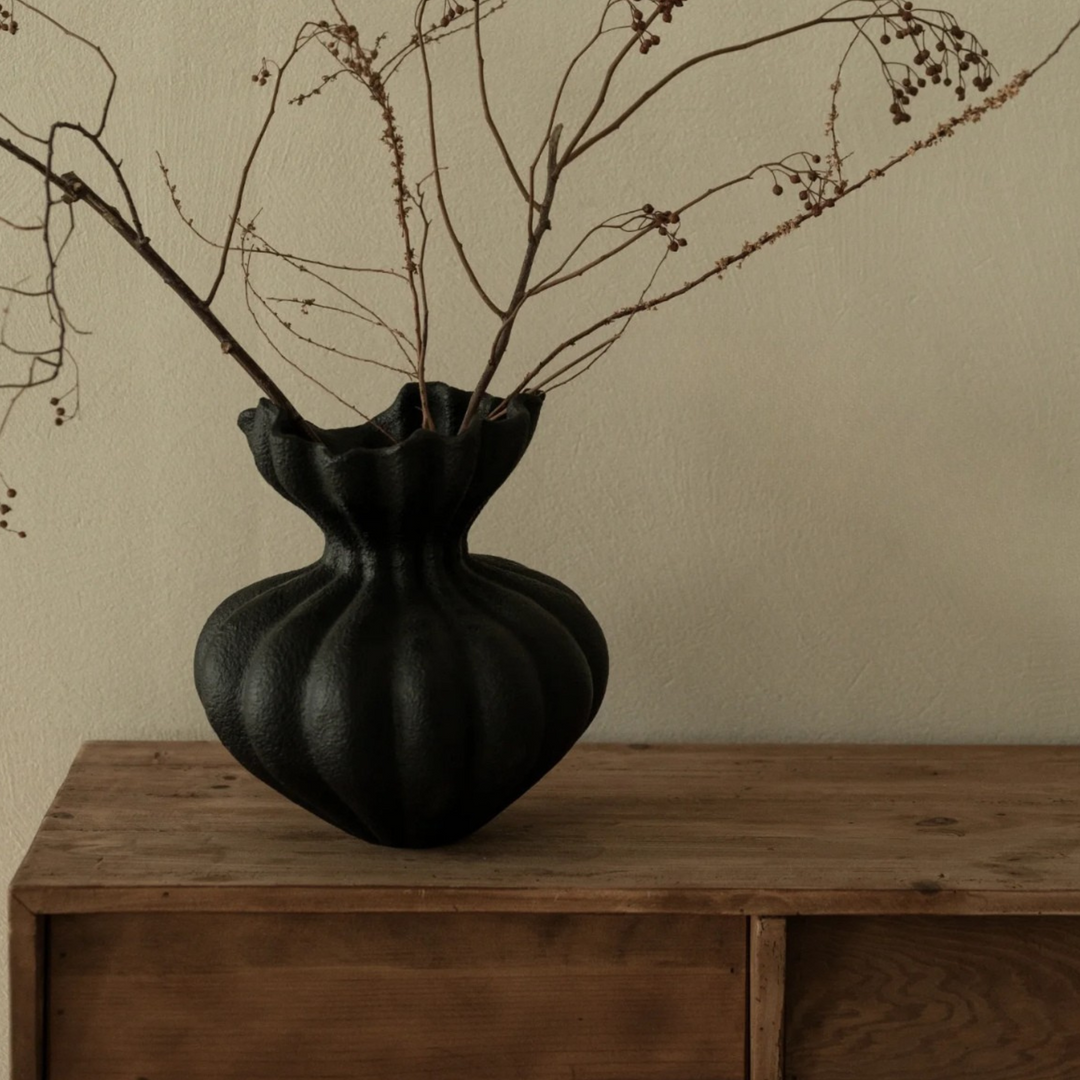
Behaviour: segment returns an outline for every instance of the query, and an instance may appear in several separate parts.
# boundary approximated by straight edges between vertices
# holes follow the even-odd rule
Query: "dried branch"
[[[472,394],[459,430],[465,431],[478,413],[481,402],[507,350],[517,318],[526,299],[530,277],[543,237],[550,227],[550,216],[556,193],[559,178],[558,155],[562,126],[558,124],[552,133],[549,148],[546,194],[541,205],[535,227],[530,234],[519,277],[511,303],[494,341],[488,361]]]
[[[400,367],[381,360],[348,352],[328,343],[307,336],[299,332],[290,320],[286,319],[271,306],[272,304],[292,305],[299,308],[302,315],[306,315],[312,310],[321,310],[337,312],[353,318],[363,319],[363,316],[345,309],[320,303],[314,299],[293,297],[263,297],[252,285],[251,292],[283,328],[298,340],[331,355],[381,368],[408,377],[415,377],[415,371]]]
[[[260,334],[277,356],[359,415],[365,415],[300,366],[273,340],[284,335],[327,354],[388,369],[419,382],[424,428],[435,427],[427,397],[431,315],[426,257],[433,223],[424,206],[424,183],[434,180],[437,214],[465,276],[499,323],[460,428],[480,419],[480,403],[505,360],[518,320],[532,298],[602,269],[655,234],[663,244],[659,259],[637,299],[566,338],[532,369],[490,417],[498,418],[515,394],[554,389],[578,378],[609,354],[641,312],[655,310],[728,271],[917,153],[1007,102],[1058,53],[1080,24],[1076,23],[1043,62],[853,183],[848,182],[837,130],[841,77],[856,45],[872,50],[889,94],[888,107],[893,124],[911,122],[911,103],[928,84],[951,86],[961,103],[971,86],[984,93],[997,75],[980,41],[945,10],[915,7],[909,0],[841,0],[816,17],[748,40],[709,49],[687,59],[607,114],[617,79],[635,51],[645,56],[660,45],[659,23],[671,23],[686,0],[650,0],[654,10],[645,16],[633,0],[596,0],[600,21],[560,74],[539,147],[526,173],[518,166],[494,115],[481,22],[506,6],[507,0],[442,0],[442,17],[426,26],[431,0],[416,0],[411,40],[387,57],[379,56],[385,34],[368,44],[343,14],[340,0],[329,0],[334,19],[300,26],[282,63],[264,62],[254,81],[274,83],[268,106],[243,163],[222,241],[211,240],[185,215],[164,163],[160,164],[177,214],[217,253],[215,276],[203,300],[150,244],[124,173],[103,139],[117,83],[116,72],[101,49],[28,3],[25,7],[95,53],[110,75],[104,103],[94,122],[56,121],[43,136],[26,131],[0,112],[15,136],[0,139],[0,147],[44,179],[44,217],[39,225],[19,225],[0,217],[0,225],[41,233],[46,253],[45,281],[0,286],[8,302],[42,301],[51,322],[49,347],[36,351],[0,326],[0,348],[10,355],[20,377],[2,385],[14,394],[0,420],[1,434],[12,409],[28,390],[56,380],[68,359],[72,326],[58,288],[58,264],[75,230],[75,206],[85,204],[105,220],[209,328],[221,345],[310,438],[319,439],[276,385],[211,312],[234,252],[238,253],[246,305]],[[586,232],[549,273],[532,280],[567,167],[619,130],[682,75],[704,63],[829,25],[847,25],[853,33],[832,82],[825,157],[803,150],[718,183],[665,211],[651,205],[609,216]],[[250,175],[278,107],[286,73],[294,59],[312,40],[322,44],[339,68],[291,100],[301,104],[347,73],[360,82],[380,111],[393,174],[394,203],[404,254],[401,269],[349,265],[297,256],[274,248],[241,216]],[[468,256],[447,198],[442,159],[445,132],[437,120],[430,48],[464,29],[471,31],[482,113],[512,181],[527,205],[527,228],[517,280],[504,308],[481,283],[481,268]],[[718,193],[761,176],[770,177],[773,193],[798,195],[800,211],[676,288],[652,295],[667,258],[685,248],[684,218]],[[417,53],[420,58],[432,172],[417,184],[410,184],[401,132],[386,84]],[[365,347],[342,348],[300,331],[289,316],[293,307],[344,315],[389,336],[404,363],[389,363],[363,355]],[[408,335],[335,280],[342,273],[387,275],[408,285],[412,326]],[[75,175],[53,165],[69,131],[88,143],[105,163],[119,191],[118,210]],[[562,116],[570,80],[610,33],[626,34],[600,69],[584,115],[569,123]],[[320,286],[291,296],[267,296],[253,278],[256,261],[270,256]],[[58,423],[72,416],[66,395],[79,393],[77,384],[53,402]],[[888,46],[903,40],[915,48],[900,58]],[[0,30],[16,29],[9,13],[0,10]],[[629,23],[612,17],[625,6]],[[538,178],[546,155],[546,180]],[[42,147],[31,154],[20,143]]]
[[[205,299],[205,303],[208,307],[212,304],[225,274],[233,236],[239,221],[246,187],[250,172],[264,138],[275,115],[283,78],[290,64],[314,36],[311,30],[313,24],[305,23],[298,32],[288,55],[281,64],[277,64],[271,100],[263,121],[242,168],[233,208],[229,217],[224,242],[220,245],[221,256],[216,275]],[[264,85],[270,74],[265,60],[261,72],[252,78],[260,85]]]
[[[635,310],[624,320],[623,324],[614,334],[563,367],[552,373],[534,388],[535,392],[550,393],[568,384],[592,369],[618,342],[624,335],[639,312]],[[638,305],[643,303],[671,252],[665,251],[639,296]]]
[[[529,393],[549,393],[566,385],[593,368],[618,342],[624,335],[639,312],[639,308],[634,308],[614,334],[592,347],[549,375],[534,387],[529,388]],[[642,305],[671,253],[670,249],[666,249],[656,265],[638,298],[637,304]],[[489,415],[488,419],[497,419],[506,413],[511,398],[507,397]]]
[[[419,385],[423,429],[434,430],[434,422],[428,399],[425,372],[425,349],[426,299],[420,284],[421,270],[413,244],[409,222],[410,198],[405,172],[404,144],[388,94],[385,83],[376,66],[379,43],[378,39],[373,47],[366,48],[361,44],[357,28],[347,22],[336,0],[331,0],[340,22],[323,28],[323,32],[329,36],[328,50],[365,88],[380,110],[385,125],[382,140],[390,152],[394,175],[393,186],[398,223],[404,244],[404,266],[412,304],[416,357],[415,368]],[[421,36],[421,51],[425,47]]]
[[[370,418],[357,407],[339,395],[286,354],[275,341],[263,325],[252,303],[253,296],[276,318],[276,314],[269,307],[266,302],[254,289],[251,283],[249,263],[246,261],[249,253],[245,246],[242,232],[241,247],[241,269],[244,287],[245,304],[257,329],[267,344],[279,358],[304,377],[366,422],[370,422]]]
[[[575,139],[567,148],[560,164],[563,168],[579,158],[591,148],[618,130],[646,104],[679,77],[700,64],[719,57],[747,51],[767,43],[775,41],[821,26],[836,24],[860,25],[875,19],[885,19],[884,5],[873,0],[845,0],[845,4],[869,2],[875,8],[872,12],[849,16],[835,16],[827,14],[742,42],[706,51],[680,64],[641,94],[613,120],[590,137],[584,137],[601,109],[596,106]],[[612,66],[605,80],[598,104],[601,108],[615,68],[630,49],[627,45]],[[645,24],[646,29],[657,16],[655,12]],[[943,13],[951,21],[950,26],[957,26],[955,19]]]
[[[406,44],[384,61],[379,70],[384,82],[388,81],[410,57],[417,54],[420,47],[418,37],[415,33]],[[441,22],[429,28],[424,37],[426,45],[436,45],[455,34],[467,31],[470,26],[460,23],[453,25],[453,18],[448,17],[445,24]],[[509,0],[481,0],[481,5],[487,7],[481,18],[485,20],[496,14],[507,6]],[[455,17],[465,13],[460,4],[456,4],[449,13]]]
[[[142,239],[145,235],[136,205],[121,168],[121,164],[111,154],[104,145],[99,136],[85,129],[82,125],[66,122],[58,122],[51,125],[48,143],[51,154],[56,132],[63,130],[69,130],[81,135],[95,148],[108,165],[121,191],[136,235]]]
[[[910,145],[905,151],[894,156],[878,167],[870,170],[859,181],[844,185],[829,197],[815,203],[802,213],[781,223],[755,241],[746,241],[739,253],[720,259],[708,270],[679,287],[657,297],[622,308],[608,315],[563,341],[527,373],[507,397],[507,402],[518,394],[534,390],[533,380],[559,356],[604,328],[638,313],[654,310],[692,291],[709,280],[722,277],[729,268],[741,265],[748,258],[798,229],[809,220],[819,217],[827,210],[921,151],[940,144],[966,124],[978,123],[988,112],[999,109],[1017,96],[1035,72],[1044,66],[1045,62],[1030,71],[1022,71],[998,91],[979,104],[967,107],[962,114],[940,124],[926,137]],[[1064,43],[1080,26],[1079,21],[1068,33],[1051,56],[1055,55]]]
[[[260,247],[248,249],[248,255],[270,254],[276,256],[299,273],[307,275],[352,304],[359,313],[357,317],[388,334],[401,353],[414,377],[417,373],[415,359],[409,348],[412,344],[405,332],[390,324],[372,308],[342,288],[334,282],[310,269],[310,266],[274,249],[248,225],[243,229],[244,234],[258,240]]]
[[[406,276],[399,271],[383,267],[373,267],[334,263],[294,253],[234,244],[230,250],[235,253],[245,250],[254,255],[269,255],[273,257],[286,258],[312,266],[358,274],[369,274],[396,278],[403,283],[407,281]],[[161,157],[160,153],[156,153],[158,164],[170,196],[170,200],[182,222],[202,242],[216,250],[221,250],[222,244],[205,235],[195,224],[194,218],[186,215],[178,193],[178,186],[172,182],[169,170]],[[262,239],[250,223],[246,228],[249,235],[257,239],[262,243]]]
[[[625,250],[653,228],[652,222],[639,210],[621,212],[606,219],[588,230],[558,265],[528,290],[529,298],[574,277],[581,276],[594,266],[615,256]],[[631,231],[633,235],[615,248],[609,250],[586,266],[564,275],[566,268],[591,239],[606,230],[611,230],[623,233]]]
[[[664,7],[658,4],[656,10],[646,19],[636,18],[632,30],[631,37],[618,52],[607,68],[593,106],[578,130],[566,147],[563,158],[559,164],[562,169],[577,156],[577,148],[600,113],[607,99],[616,72],[636,45],[641,50],[647,50],[645,43],[646,37],[657,19],[661,17]]]
[[[0,216],[0,224],[17,231],[40,231],[44,229],[44,224],[40,222],[35,224],[26,225],[13,222],[6,218]]]
[[[22,6],[47,22],[66,36],[80,43],[97,54],[109,73],[109,85],[101,111],[97,127],[93,132],[86,132],[89,138],[100,139],[106,127],[118,79],[116,71],[101,47],[67,27],[27,0],[20,0]]]
[[[422,313],[421,330],[421,344],[420,353],[426,360],[430,333],[430,307],[428,293],[426,270],[426,258],[432,223],[425,209],[422,186],[428,176],[417,183],[415,193],[410,193],[410,199],[420,216],[422,224],[420,252],[417,261],[417,278],[419,285],[420,301]],[[423,387],[422,402],[426,400],[426,378]]]
[[[482,18],[480,0],[473,0],[474,10],[474,36],[479,85],[482,106],[486,122],[496,142],[508,170],[518,189],[527,203],[531,203],[531,197],[516,167],[499,129],[493,117],[490,106],[485,75],[485,61],[481,37],[481,24]]]
[[[150,241],[123,218],[119,211],[108,203],[74,173],[68,173],[62,176],[6,138],[0,137],[0,148],[41,174],[49,184],[59,189],[70,203],[83,203],[101,217],[158,275],[183,301],[218,340],[223,353],[232,357],[263,391],[297,422],[309,437],[321,441],[281,390],[183,279],[162,256],[155,251]],[[54,293],[54,284],[50,283],[50,293]]]
[[[547,290],[581,277],[626,251],[650,233],[656,232],[665,239],[676,234],[670,227],[677,226],[686,212],[715,194],[753,179],[762,170],[783,169],[782,163],[766,163],[756,167],[748,173],[716,185],[671,211],[658,211],[649,204],[638,210],[617,215],[590,229],[558,267],[529,290],[527,296],[531,298]],[[615,228],[622,232],[636,223],[632,236],[574,271],[563,273],[570,261],[592,236],[604,229]],[[618,226],[613,223],[624,218]]]
[[[548,146],[558,118],[558,113],[567,87],[576,67],[599,41],[610,29],[605,26],[608,14],[615,7],[621,4],[625,0],[605,0],[598,28],[584,45],[572,58],[562,75],[553,101],[544,135],[529,169],[529,202],[530,210],[528,228],[530,235],[534,229],[535,185],[536,172]]]
[[[1064,47],[1075,33],[1080,29],[1080,20],[1077,20],[1068,30],[1053,50],[1039,63],[1032,68],[1026,75],[1029,79],[1040,71],[1048,64],[1057,57]]]
[[[415,30],[422,62],[426,94],[429,142],[435,186],[443,223],[459,261],[474,289],[488,308],[502,320],[507,315],[491,298],[480,282],[468,258],[455,228],[448,208],[442,181],[434,107],[434,89],[427,52],[427,40],[421,25],[429,0],[420,0],[415,17]]]

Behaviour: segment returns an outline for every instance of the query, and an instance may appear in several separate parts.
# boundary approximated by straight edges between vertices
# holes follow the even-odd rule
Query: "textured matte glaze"
[[[409,383],[391,407],[368,425],[325,432],[325,447],[290,432],[275,406],[265,401],[239,418],[260,472],[279,493],[309,514],[325,533],[326,549],[316,564],[245,587],[218,607],[200,635],[195,661],[196,686],[212,727],[237,760],[256,776],[320,817],[367,841],[418,848],[448,843],[474,832],[521,795],[561,759],[597,714],[607,679],[607,649],[601,629],[580,599],[562,583],[511,561],[468,553],[467,532],[480,510],[516,466],[531,439],[542,401],[539,397],[518,398],[502,421],[476,423],[456,435],[469,395],[440,383],[429,386],[437,432],[419,430],[418,388]]]

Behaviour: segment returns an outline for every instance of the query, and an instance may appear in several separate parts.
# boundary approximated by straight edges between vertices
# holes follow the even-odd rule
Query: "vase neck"
[[[464,563],[468,555],[468,540],[466,532],[439,534],[420,537],[388,539],[354,535],[346,536],[327,534],[323,553],[319,562],[337,574],[364,577],[385,577],[391,579],[408,579],[453,571]]]

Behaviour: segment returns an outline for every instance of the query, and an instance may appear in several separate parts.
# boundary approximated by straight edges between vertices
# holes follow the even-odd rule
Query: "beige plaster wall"
[[[1080,700],[1080,277],[1078,251],[1080,45],[1075,45],[1004,112],[924,155],[666,313],[643,317],[620,348],[589,376],[551,397],[530,454],[474,530],[474,548],[516,558],[565,579],[587,598],[610,636],[614,681],[593,736],[613,740],[1074,741]],[[9,879],[74,752],[83,739],[207,738],[189,673],[193,640],[210,608],[238,586],[315,556],[317,531],[256,478],[233,418],[257,393],[181,305],[87,214],[63,279],[72,318],[94,334],[77,342],[84,405],[80,422],[56,430],[44,397],[17,412],[0,446],[0,468],[20,492],[15,524],[31,538],[0,544],[0,878]],[[327,12],[302,0],[50,1],[48,10],[105,45],[122,79],[110,127],[155,244],[205,289],[215,260],[176,220],[152,155],[160,149],[197,224],[219,234],[238,168],[267,96],[248,81],[263,54],[280,54],[300,20]],[[551,248],[610,213],[648,201],[663,206],[792,149],[822,147],[827,98],[844,32],[820,31],[700,70],[568,178]],[[282,115],[254,177],[248,205],[275,241],[334,259],[397,261],[386,164],[371,107],[348,86]],[[449,194],[471,254],[494,292],[506,296],[519,258],[521,213],[477,115],[474,72],[464,36],[437,50]],[[595,1],[514,0],[488,31],[493,100],[515,154],[533,151],[557,70],[594,21]],[[20,37],[0,42],[0,110],[29,125],[57,110],[83,117],[105,85],[89,57],[42,30],[27,12]],[[744,4],[689,0],[657,49],[616,85],[615,99],[705,41],[736,41],[819,13],[810,0]],[[955,110],[947,92],[919,98],[914,124],[895,130],[875,68],[863,55],[845,77],[844,142],[856,177]],[[1074,0],[958,2],[1006,75],[1041,58],[1076,14]],[[493,329],[440,238],[433,249],[436,371],[460,383],[475,369]],[[689,244],[662,279],[674,285],[786,216],[763,179],[686,221]],[[508,365],[519,372],[553,340],[639,291],[651,265],[628,258],[605,283],[586,279],[521,327]],[[275,361],[249,324],[235,284],[222,295],[221,312],[319,423],[346,423],[347,415]],[[334,386],[373,411],[393,398],[396,379],[333,365]],[[40,194],[0,161],[0,215],[31,216]],[[402,28],[411,4],[354,2],[361,26]],[[0,264],[9,283],[33,264],[5,232]],[[401,117],[416,116],[416,68],[398,90]],[[412,175],[428,172],[427,156],[410,121]]]

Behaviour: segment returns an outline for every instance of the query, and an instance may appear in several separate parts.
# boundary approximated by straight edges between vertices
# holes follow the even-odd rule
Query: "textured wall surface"
[[[643,319],[588,376],[550,397],[530,454],[474,530],[474,548],[518,559],[564,579],[586,598],[609,633],[613,683],[593,736],[621,740],[1074,741],[1080,700],[1080,343],[1078,245],[1080,41],[1006,109],[913,160],[684,301]],[[74,340],[84,404],[79,422],[55,429],[46,396],[25,400],[0,440],[0,470],[20,494],[12,521],[29,539],[0,543],[0,878],[9,878],[77,747],[86,738],[207,738],[189,671],[194,638],[211,607],[241,584],[312,559],[319,535],[256,477],[233,418],[258,395],[185,308],[92,215],[86,214],[64,265],[63,291],[73,322],[94,334]],[[330,14],[317,0],[194,0],[181,6],[153,0],[42,0],[55,15],[104,45],[121,78],[108,129],[156,246],[206,290],[216,257],[178,221],[152,154],[160,150],[195,225],[220,238],[238,173],[270,93],[249,80],[264,55],[282,55],[302,19]],[[829,89],[849,31],[832,26],[699,67],[568,174],[542,265],[554,267],[588,226],[630,206],[680,204],[711,185],[800,149],[823,151]],[[280,115],[254,171],[245,211],[279,247],[336,261],[399,265],[386,158],[372,104],[344,83]],[[479,117],[469,35],[456,36],[433,54],[447,191],[467,249],[492,292],[505,300],[521,260],[523,210]],[[516,158],[535,153],[560,70],[596,21],[596,0],[513,0],[486,28],[493,107]],[[26,126],[60,115],[90,121],[107,85],[92,56],[22,11],[23,32],[0,42],[0,112]],[[739,5],[689,0],[648,57],[635,57],[613,87],[608,114],[694,49],[747,39],[820,13],[809,0]],[[550,292],[518,329],[506,368],[519,374],[556,341],[641,292],[658,252],[647,242],[599,275]],[[911,125],[892,127],[880,71],[863,48],[845,70],[840,132],[856,178],[957,110],[948,90],[919,96]],[[659,283],[674,287],[794,212],[763,179],[716,197],[683,223],[689,246],[665,266]],[[434,374],[460,384],[474,377],[495,329],[437,229],[431,246]],[[1074,0],[957,2],[1006,76],[1041,59],[1076,15]],[[222,289],[219,311],[319,424],[348,423],[349,414],[279,362],[250,323],[236,277]],[[338,360],[320,369],[344,397],[376,412],[394,397],[398,377]],[[394,80],[413,179],[428,173],[416,63]],[[0,215],[26,221],[40,211],[41,191],[23,172],[0,160]],[[369,37],[384,25],[402,38],[412,4],[355,1],[348,8]],[[37,246],[1,232],[0,280],[11,284],[39,267]],[[564,117],[580,122],[596,89],[595,67],[571,83]],[[354,321],[338,322],[347,349],[383,358],[383,342]],[[292,93],[315,85],[327,62],[313,51],[297,63]],[[102,169],[80,150],[61,162],[108,188]],[[406,319],[400,296],[367,277],[360,287]],[[303,298],[309,282],[272,285]]]

